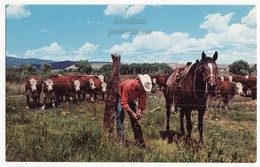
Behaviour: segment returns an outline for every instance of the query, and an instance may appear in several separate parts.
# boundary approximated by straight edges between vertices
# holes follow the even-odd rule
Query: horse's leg
[[[185,111],[186,122],[187,126],[186,124],[187,128],[186,126],[188,134],[188,139],[192,138],[191,137],[192,126],[191,117],[191,109],[187,108],[183,108],[185,109],[184,113]]]
[[[198,125],[199,131],[200,139],[199,143],[200,141],[200,144],[203,144],[203,119],[205,111],[205,108],[200,108],[198,111]]]
[[[183,134],[185,134],[184,128],[184,124],[183,120],[185,112],[183,108],[181,108],[180,113],[180,132]]]
[[[170,107],[171,109],[171,104],[169,101],[168,103],[166,99],[166,114],[167,118],[166,131],[169,131],[170,129],[169,123],[170,119],[171,112]]]

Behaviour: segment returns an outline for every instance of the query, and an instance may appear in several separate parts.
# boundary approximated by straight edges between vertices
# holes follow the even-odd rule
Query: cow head
[[[91,88],[91,89],[95,89],[96,87],[93,79],[89,79],[89,84]]]
[[[79,80],[72,80],[74,87],[76,92],[80,91],[80,86],[81,84]]]
[[[29,82],[31,90],[34,91],[36,91],[37,80],[33,78],[32,78],[27,82]]]
[[[100,82],[104,82],[104,75],[99,75],[98,78],[102,81]]]
[[[107,84],[104,82],[101,83],[101,88],[102,92],[106,92],[107,88]]]
[[[239,94],[240,95],[245,95],[243,91],[243,85],[239,82],[235,83],[233,83],[233,84],[235,88],[235,93]]]
[[[47,91],[52,92],[53,90],[54,81],[51,79],[46,79],[48,80],[44,81],[43,82],[47,89]]]

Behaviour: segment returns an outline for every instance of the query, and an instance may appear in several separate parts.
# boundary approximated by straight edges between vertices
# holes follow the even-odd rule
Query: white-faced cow
[[[243,93],[242,88],[242,84],[240,83],[236,83],[228,81],[218,81],[217,83],[216,90],[217,92],[215,97],[211,96],[208,97],[208,104],[214,103],[218,102],[217,107],[220,107],[221,102],[223,102],[224,106],[224,109],[227,110],[228,108],[228,102],[233,98],[235,94],[239,94],[242,95]]]
[[[39,105],[40,103],[40,96],[42,89],[42,82],[40,78],[36,76],[32,76],[28,78],[25,84],[25,89],[27,101],[27,105],[26,108],[29,108],[30,100],[31,97],[33,100],[35,105]]]
[[[44,98],[44,102],[42,108],[43,109],[45,109],[47,104],[52,104],[49,106],[56,107],[55,100],[54,83],[55,85],[54,79],[48,79],[45,81],[43,81],[44,86],[43,88]]]

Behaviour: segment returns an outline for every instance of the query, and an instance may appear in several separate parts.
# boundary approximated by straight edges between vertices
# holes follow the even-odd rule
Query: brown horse
[[[184,129],[184,124],[183,119],[185,114],[188,134],[187,136],[189,140],[191,137],[192,126],[191,117],[191,110],[198,110],[198,125],[200,137],[200,143],[203,144],[203,118],[205,111],[206,107],[207,93],[215,97],[215,89],[217,81],[217,65],[215,61],[217,60],[218,54],[217,52],[214,53],[213,58],[209,57],[206,57],[206,55],[203,51],[202,55],[201,60],[197,60],[196,63],[192,64],[186,68],[182,67],[182,71],[186,69],[185,73],[180,74],[179,69],[174,70],[174,72],[167,77],[167,83],[165,91],[164,89],[164,94],[166,101],[166,112],[167,120],[166,131],[169,131],[170,129],[169,123],[171,111],[170,110],[172,104],[176,107],[180,107],[180,130],[181,134],[185,134]],[[180,77],[181,74],[184,77]]]

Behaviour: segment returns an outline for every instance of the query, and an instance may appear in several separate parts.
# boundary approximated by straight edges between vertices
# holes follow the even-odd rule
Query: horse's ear
[[[199,60],[197,58],[196,63],[199,63]]]
[[[202,55],[202,59],[201,57],[202,61],[206,60],[206,55],[203,50]]]
[[[216,50],[213,56],[213,60],[216,61],[218,57],[218,52]]]

